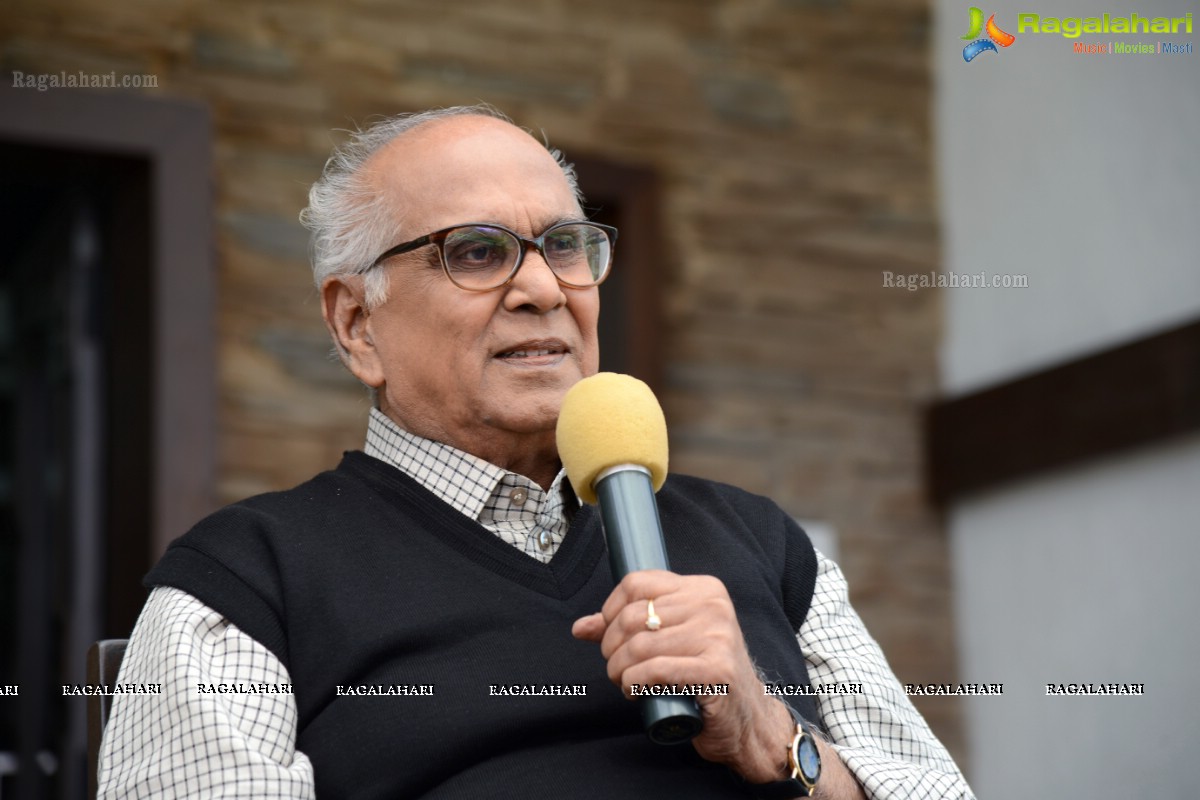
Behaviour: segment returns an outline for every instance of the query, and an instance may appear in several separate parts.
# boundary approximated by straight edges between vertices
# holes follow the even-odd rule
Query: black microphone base
[[[641,708],[645,729],[650,740],[657,744],[664,745],[682,744],[689,741],[701,731],[703,724],[696,702],[688,697],[645,697],[640,699]]]

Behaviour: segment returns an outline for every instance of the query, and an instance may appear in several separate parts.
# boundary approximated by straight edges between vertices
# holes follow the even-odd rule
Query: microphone
[[[669,570],[655,495],[666,479],[668,449],[665,416],[648,385],[632,376],[602,372],[577,382],[564,396],[556,430],[557,449],[575,492],[586,502],[599,505],[603,530],[607,541],[611,568],[617,582],[630,572],[649,569]],[[703,722],[696,702],[691,697],[639,697],[644,726],[650,739],[657,744],[678,744],[688,741],[701,731]]]

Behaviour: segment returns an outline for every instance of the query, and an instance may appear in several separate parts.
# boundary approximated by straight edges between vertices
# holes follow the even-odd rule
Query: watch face
[[[819,752],[812,737],[805,735],[798,744],[796,761],[803,777],[811,784],[816,782],[820,774],[821,764]]]

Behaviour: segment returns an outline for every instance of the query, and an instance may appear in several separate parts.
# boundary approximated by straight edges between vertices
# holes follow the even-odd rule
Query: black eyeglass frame
[[[551,267],[558,283],[569,288],[582,289],[600,285],[610,275],[618,232],[618,228],[586,220],[566,220],[550,226],[534,239],[529,239],[502,225],[488,222],[479,222],[458,224],[425,235],[411,241],[396,245],[378,256],[362,274],[378,266],[387,259],[433,244],[437,249],[440,262],[447,277],[454,285],[466,291],[484,292],[498,289],[510,284],[523,264],[528,247],[533,246],[549,267],[550,261],[544,250],[545,238],[556,230],[571,225],[586,225],[602,230],[608,236],[609,244],[608,261],[600,278],[594,282],[580,285],[566,281]],[[444,242],[450,233],[460,229],[475,227],[491,228],[505,232],[517,240],[519,246],[518,253],[510,272],[503,282],[484,289],[464,286],[456,281],[452,275],[445,255]]]

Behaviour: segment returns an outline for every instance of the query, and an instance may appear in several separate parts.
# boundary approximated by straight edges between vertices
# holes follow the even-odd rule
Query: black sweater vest
[[[581,507],[551,563],[539,564],[448,506],[399,471],[362,453],[351,452],[339,466],[290,491],[258,496],[215,512],[172,545],[144,583],[180,587],[222,614],[276,655],[289,670],[299,711],[298,748],[312,760],[319,798],[337,798],[709,798],[750,796],[744,784],[725,768],[700,759],[691,746],[654,746],[643,733],[638,709],[608,679],[598,645],[573,639],[570,627],[576,618],[599,610],[613,586],[599,519],[593,507]],[[674,475],[657,495],[670,563],[677,573],[716,575],[732,596],[750,653],[770,680],[807,686],[807,669],[794,635],[807,613],[815,582],[816,558],[806,536],[773,502],[722,484]],[[495,696],[492,685],[586,685],[586,696]],[[338,686],[429,686],[433,696],[344,696]],[[791,697],[792,703],[811,720],[817,715],[809,697]]]

